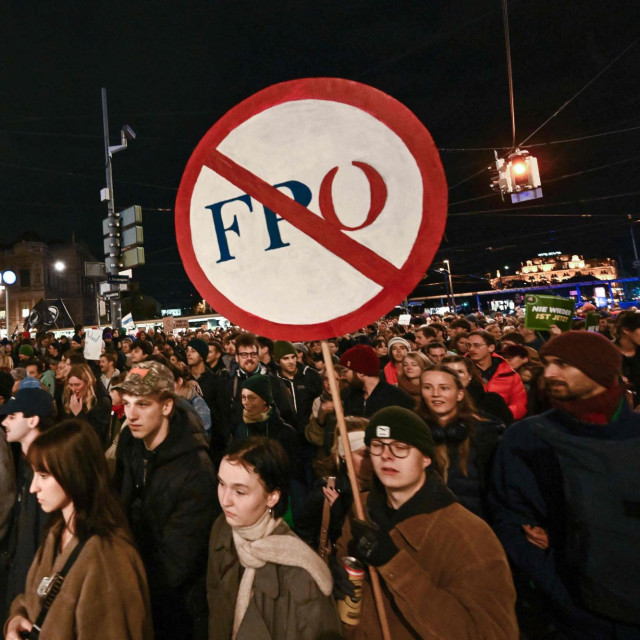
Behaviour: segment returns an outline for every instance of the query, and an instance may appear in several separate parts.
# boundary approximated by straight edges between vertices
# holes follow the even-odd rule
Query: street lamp
[[[15,272],[11,270],[7,270],[0,273],[0,282],[2,282],[7,286],[4,286],[5,292],[5,317],[7,338],[9,338],[10,325],[9,314],[9,285],[15,284],[17,277]]]
[[[447,264],[447,271],[449,286],[450,305],[453,313],[455,314],[455,298],[453,288],[451,270],[450,263],[448,259],[442,261]]]
[[[63,272],[66,268],[66,267],[65,263],[59,260],[55,262],[53,266],[56,271],[59,272]]]

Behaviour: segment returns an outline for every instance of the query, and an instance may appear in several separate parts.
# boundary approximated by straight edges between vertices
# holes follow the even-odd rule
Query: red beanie
[[[367,345],[356,345],[345,352],[340,359],[340,364],[358,373],[369,376],[380,376],[380,362],[373,348]]]
[[[620,352],[611,341],[599,333],[587,331],[568,331],[549,340],[539,351],[539,356],[555,356],[581,371],[596,383],[608,388],[615,386],[617,379],[621,372],[622,356]]]

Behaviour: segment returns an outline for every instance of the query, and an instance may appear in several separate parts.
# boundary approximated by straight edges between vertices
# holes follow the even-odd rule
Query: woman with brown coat
[[[35,472],[30,491],[36,493],[43,511],[53,514],[48,533],[34,560],[27,577],[25,593],[17,597],[11,605],[9,618],[4,629],[6,640],[18,640],[22,637],[37,637],[35,623],[39,621],[43,639],[86,640],[150,640],[153,636],[148,591],[144,568],[130,536],[119,504],[110,490],[106,463],[99,440],[92,428],[82,420],[65,420],[42,434],[30,445],[27,458]],[[43,620],[39,620],[45,599],[47,586],[80,545],[79,554],[69,569]]]

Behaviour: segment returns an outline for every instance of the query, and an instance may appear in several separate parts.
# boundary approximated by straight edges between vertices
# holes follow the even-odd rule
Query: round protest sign
[[[429,132],[407,108],[388,95],[365,85],[341,79],[303,79],[271,86],[235,106],[206,133],[189,160],[180,185],[176,205],[176,235],[185,270],[198,290],[216,311],[246,329],[275,338],[304,340],[325,338],[353,331],[385,314],[414,288],[426,271],[440,243],[445,226],[447,196],[446,181],[437,151]]]

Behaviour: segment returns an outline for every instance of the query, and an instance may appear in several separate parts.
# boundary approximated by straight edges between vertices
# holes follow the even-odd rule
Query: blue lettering
[[[290,243],[283,242],[279,229],[278,223],[284,219],[265,206],[264,209],[265,219],[269,236],[270,244],[266,251],[290,246]],[[311,190],[304,184],[298,181],[292,180],[272,186],[277,189],[284,187],[290,190],[295,201],[305,207],[307,207],[312,198]]]
[[[240,238],[240,234],[236,215],[234,215],[232,223],[227,227],[225,227],[222,218],[222,209],[224,205],[234,202],[240,201],[247,205],[249,211],[253,211],[250,196],[245,195],[205,207],[211,210],[214,224],[215,231],[218,242],[220,254],[220,259],[215,262],[220,263],[226,261],[236,259],[230,253],[226,232],[233,231]]]

